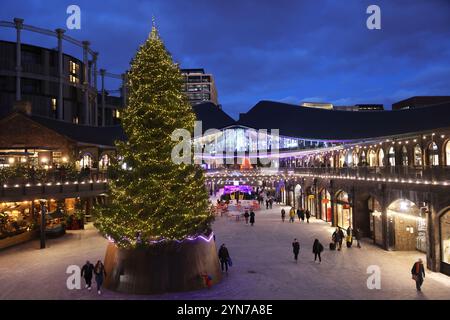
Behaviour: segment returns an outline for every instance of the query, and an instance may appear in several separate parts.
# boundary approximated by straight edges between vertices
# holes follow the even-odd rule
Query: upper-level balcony
[[[422,184],[437,185],[450,185],[450,166],[423,166],[419,167],[403,166],[373,167],[362,166],[360,167],[346,167],[342,168],[324,167],[308,167],[286,168],[287,170],[297,174],[317,177],[321,177],[333,179],[347,179],[367,181]]]

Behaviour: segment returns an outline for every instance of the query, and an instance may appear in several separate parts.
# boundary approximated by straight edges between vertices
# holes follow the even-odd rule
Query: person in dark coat
[[[305,211],[304,210],[300,210],[300,217],[303,222],[304,222],[305,216]]]
[[[86,286],[85,286],[89,291],[91,290],[93,273],[94,269],[94,265],[89,261],[86,261],[86,264],[82,267],[81,272],[81,276],[84,277],[86,284]]]
[[[332,239],[339,251],[340,251],[342,247],[342,243],[344,238],[344,235],[340,227],[337,227],[335,231],[332,236]]]
[[[249,214],[247,210],[246,210],[244,214],[244,216],[246,224],[250,223],[249,222]]]
[[[285,213],[284,207],[281,211],[281,218],[283,223],[285,221],[285,217],[286,211]]]
[[[305,216],[307,220],[307,223],[309,223],[309,221],[311,214],[310,216],[310,211],[309,210],[305,210]]]
[[[221,264],[221,268],[222,272],[223,272],[225,268],[225,272],[228,272],[228,262],[230,258],[230,256],[228,250],[225,245],[226,244],[222,244],[219,250],[218,255]]]
[[[298,257],[300,248],[299,241],[298,243],[297,239],[294,239],[294,242],[292,244],[294,256],[294,258],[296,262],[298,261]]]
[[[299,221],[301,221],[301,210],[299,209],[297,209],[296,213],[298,217]]]
[[[361,248],[360,242],[361,238],[361,230],[359,228],[355,228],[357,229],[353,231],[354,237],[356,239],[357,243],[357,247],[360,248]]]
[[[97,291],[100,296],[101,294],[101,287],[103,283],[104,277],[106,277],[106,273],[105,268],[103,264],[100,260],[98,260],[95,266],[94,271],[95,275],[95,279],[97,286]]]
[[[341,228],[339,226],[338,228],[338,235],[339,249],[337,250],[341,250],[343,241],[345,237],[345,236]]]
[[[266,200],[266,209],[269,209],[269,202],[270,201]]]
[[[252,210],[250,213],[250,222],[251,226],[253,226],[255,222],[255,214]]]
[[[411,270],[412,277],[415,281],[416,283],[416,287],[417,291],[421,291],[421,287],[423,283],[425,276],[425,274],[424,267],[422,259],[419,258],[417,262],[415,262]]]
[[[324,249],[323,245],[320,243],[318,239],[315,239],[313,245],[312,251],[314,254],[314,260],[315,262],[318,256],[319,259],[319,263],[321,263],[321,253]]]

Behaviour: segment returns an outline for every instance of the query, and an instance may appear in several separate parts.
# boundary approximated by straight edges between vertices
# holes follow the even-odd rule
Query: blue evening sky
[[[215,76],[220,102],[227,113],[236,118],[239,112],[245,112],[261,99],[298,103],[302,101],[321,101],[344,105],[359,103],[383,103],[388,109],[393,102],[415,95],[450,95],[450,0],[312,0],[308,1],[292,0],[239,0],[171,0],[151,1],[133,0],[91,1],[77,0],[19,0],[1,2],[0,20],[10,21],[15,17],[24,18],[26,24],[52,29],[65,26],[67,5],[78,4],[82,11],[82,30],[68,30],[68,35],[78,39],[91,41],[93,49],[100,52],[99,66],[119,74],[127,69],[131,59],[150,31],[152,16],[156,18],[161,35],[174,58],[184,68],[203,68]],[[366,9],[371,3],[381,6],[381,30],[368,30],[366,26]],[[56,40],[24,32],[24,42],[52,47],[56,47]],[[14,40],[14,30],[1,28],[0,39]],[[81,50],[70,46],[67,51],[81,57]],[[109,82],[110,87],[117,87],[118,83]]]

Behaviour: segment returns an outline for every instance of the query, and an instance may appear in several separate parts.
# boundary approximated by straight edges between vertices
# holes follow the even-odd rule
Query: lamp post
[[[41,211],[41,217],[40,236],[40,249],[44,249],[46,246],[45,241],[46,241],[45,237],[46,221],[46,199],[40,199]]]

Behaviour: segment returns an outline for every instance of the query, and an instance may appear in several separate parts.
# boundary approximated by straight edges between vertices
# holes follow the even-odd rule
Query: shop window
[[[422,166],[422,150],[420,146],[418,145],[417,144],[414,148],[414,165],[417,166]]]
[[[342,228],[346,229],[350,226],[352,226],[352,208],[349,200],[349,196],[347,192],[342,191],[337,194],[335,206],[337,219],[337,225]]]
[[[442,262],[450,265],[450,210],[449,210],[440,217],[440,226],[441,244]]]
[[[361,152],[361,156],[360,160],[362,161],[360,161],[362,165],[365,165],[367,163],[366,156],[366,152],[364,151]]]
[[[439,157],[437,144],[434,142],[432,142],[429,146],[428,150],[429,156],[429,165],[432,166],[438,166],[439,164]]]

